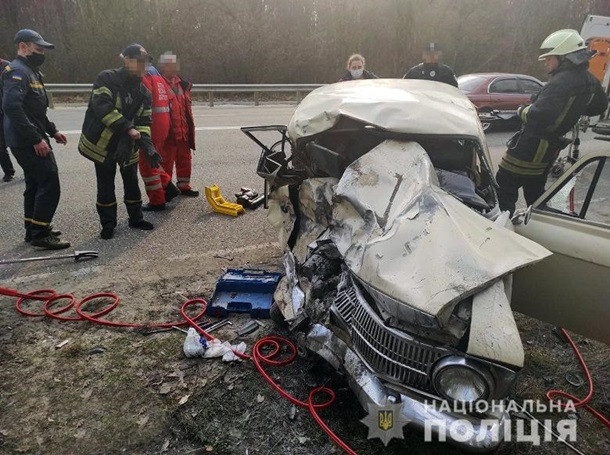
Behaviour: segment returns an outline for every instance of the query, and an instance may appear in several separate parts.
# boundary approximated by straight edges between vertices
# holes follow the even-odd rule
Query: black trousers
[[[2,121],[0,116],[0,166],[3,171],[5,175],[11,175],[11,176],[15,174],[15,170],[11,161],[10,156],[5,143],[2,128]]]
[[[48,231],[60,199],[60,184],[57,164],[52,151],[44,158],[36,155],[33,147],[26,148],[11,148],[12,152],[24,172],[26,187],[24,194],[24,225],[27,233],[33,238],[41,238],[48,235]]]
[[[524,197],[528,206],[533,204],[544,192],[547,178],[547,173],[537,176],[527,176],[514,173],[500,167],[496,175],[496,180],[499,185],[498,194],[499,205],[501,210],[508,210],[512,216],[515,210],[515,206],[518,199],[518,192],[520,188],[523,188]]]
[[[141,194],[138,179],[138,169],[137,164],[131,165],[126,167],[120,166],[114,161],[110,161],[103,164],[95,163],[95,169],[97,180],[97,211],[100,218],[100,222],[102,226],[110,226],[115,227],[117,223],[117,203],[115,193],[115,178],[117,166],[119,167],[123,182],[124,192],[124,202],[126,206],[130,222],[140,221],[143,219]]]

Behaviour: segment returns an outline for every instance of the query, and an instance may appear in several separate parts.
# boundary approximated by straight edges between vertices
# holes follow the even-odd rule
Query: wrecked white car
[[[300,103],[289,125],[241,128],[263,148],[257,171],[265,180],[269,198],[269,220],[278,230],[284,248],[286,275],[276,290],[275,304],[298,337],[301,345],[323,357],[345,376],[365,410],[369,404],[401,403],[402,417],[423,430],[426,421],[453,422],[466,416],[434,407],[444,400],[469,403],[505,399],[523,364],[524,353],[510,305],[512,273],[551,254],[544,247],[514,233],[507,215],[499,212],[488,150],[476,110],[460,91],[446,84],[415,80],[366,80],[327,85],[312,92]],[[443,437],[471,450],[490,450],[498,445],[507,416],[501,412],[466,415],[471,424],[457,440],[447,433]],[[266,147],[261,136],[280,133],[282,139]]]

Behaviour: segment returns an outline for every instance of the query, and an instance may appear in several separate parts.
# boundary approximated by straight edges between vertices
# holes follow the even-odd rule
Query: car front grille
[[[450,353],[445,349],[425,344],[402,332],[386,326],[383,322],[363,298],[358,298],[357,292],[354,287],[340,293],[336,298],[333,305],[336,312],[351,329],[351,336],[354,349],[364,362],[374,371],[388,381],[401,385],[408,385],[426,391],[433,391],[429,376],[432,365],[440,358]]]

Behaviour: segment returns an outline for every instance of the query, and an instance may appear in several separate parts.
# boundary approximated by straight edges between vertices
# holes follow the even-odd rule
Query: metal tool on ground
[[[209,333],[210,332],[218,329],[226,325],[233,325],[232,322],[227,319],[225,319],[210,325],[206,327],[202,327],[205,331]]]
[[[238,204],[239,204],[246,208],[252,209],[256,208],[264,202],[265,196],[260,194],[256,191],[250,188],[242,187],[239,193],[235,193],[235,196]]]
[[[237,329],[237,332],[239,336],[243,336],[248,335],[254,332],[260,328],[260,324],[255,320],[251,320]]]
[[[173,327],[159,329],[148,331],[142,332],[143,336],[148,336],[153,334],[169,332],[173,330],[179,331],[187,334],[187,330],[181,328],[176,326],[171,326]]]
[[[213,185],[210,187],[205,187],[205,193],[207,201],[215,212],[228,215],[237,217],[241,213],[245,212],[244,208],[240,205],[235,203],[227,202],[220,193],[220,189],[217,185]]]
[[[66,259],[73,258],[77,262],[84,260],[94,259],[99,257],[99,251],[86,250],[88,251],[75,251],[71,254],[67,254],[37,257],[14,259],[0,260],[0,265],[40,261]]]
[[[274,293],[282,274],[275,272],[269,272],[258,269],[228,269],[218,281],[208,308],[208,315],[215,317],[225,317],[229,312],[242,313],[249,313],[252,318],[263,318],[268,319]]]

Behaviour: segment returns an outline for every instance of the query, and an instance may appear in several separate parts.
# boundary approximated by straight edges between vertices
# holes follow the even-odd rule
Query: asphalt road
[[[54,223],[76,250],[100,250],[100,258],[87,267],[95,267],[121,262],[138,261],[155,261],[161,264],[169,258],[183,257],[186,261],[202,252],[217,252],[221,255],[239,248],[262,248],[277,241],[276,234],[266,221],[266,212],[261,208],[236,218],[229,217],[213,213],[203,197],[195,198],[178,197],[165,212],[146,214],[146,218],[156,224],[152,232],[142,232],[128,228],[125,208],[119,203],[119,222],[114,240],[106,241],[99,239],[100,228],[95,206],[95,177],[92,163],[79,155],[76,147],[85,111],[85,106],[60,107],[50,112],[50,117],[68,137],[68,146],[55,145],[62,187],[62,195]],[[198,106],[194,107],[198,149],[194,156],[192,182],[194,188],[203,192],[203,186],[217,183],[226,199],[233,200],[233,193],[244,185],[262,191],[263,181],[254,173],[260,150],[238,128],[245,125],[286,124],[292,115],[295,105],[277,105],[249,106],[227,105],[214,107]],[[8,183],[0,183],[0,205],[2,212],[0,223],[0,259],[17,258],[48,253],[36,249],[23,242],[22,211],[23,173],[18,169],[15,181]],[[26,276],[42,276],[55,270],[52,263],[34,263],[20,266],[0,266],[0,280],[21,282]],[[489,132],[488,139],[495,166],[499,162],[506,141],[513,132]],[[596,150],[602,143],[593,140],[590,132],[582,137],[581,151],[585,153]],[[117,201],[122,200],[122,184],[117,176]],[[73,270],[86,272],[87,268],[78,269],[75,264]],[[239,267],[238,260],[231,264]]]

